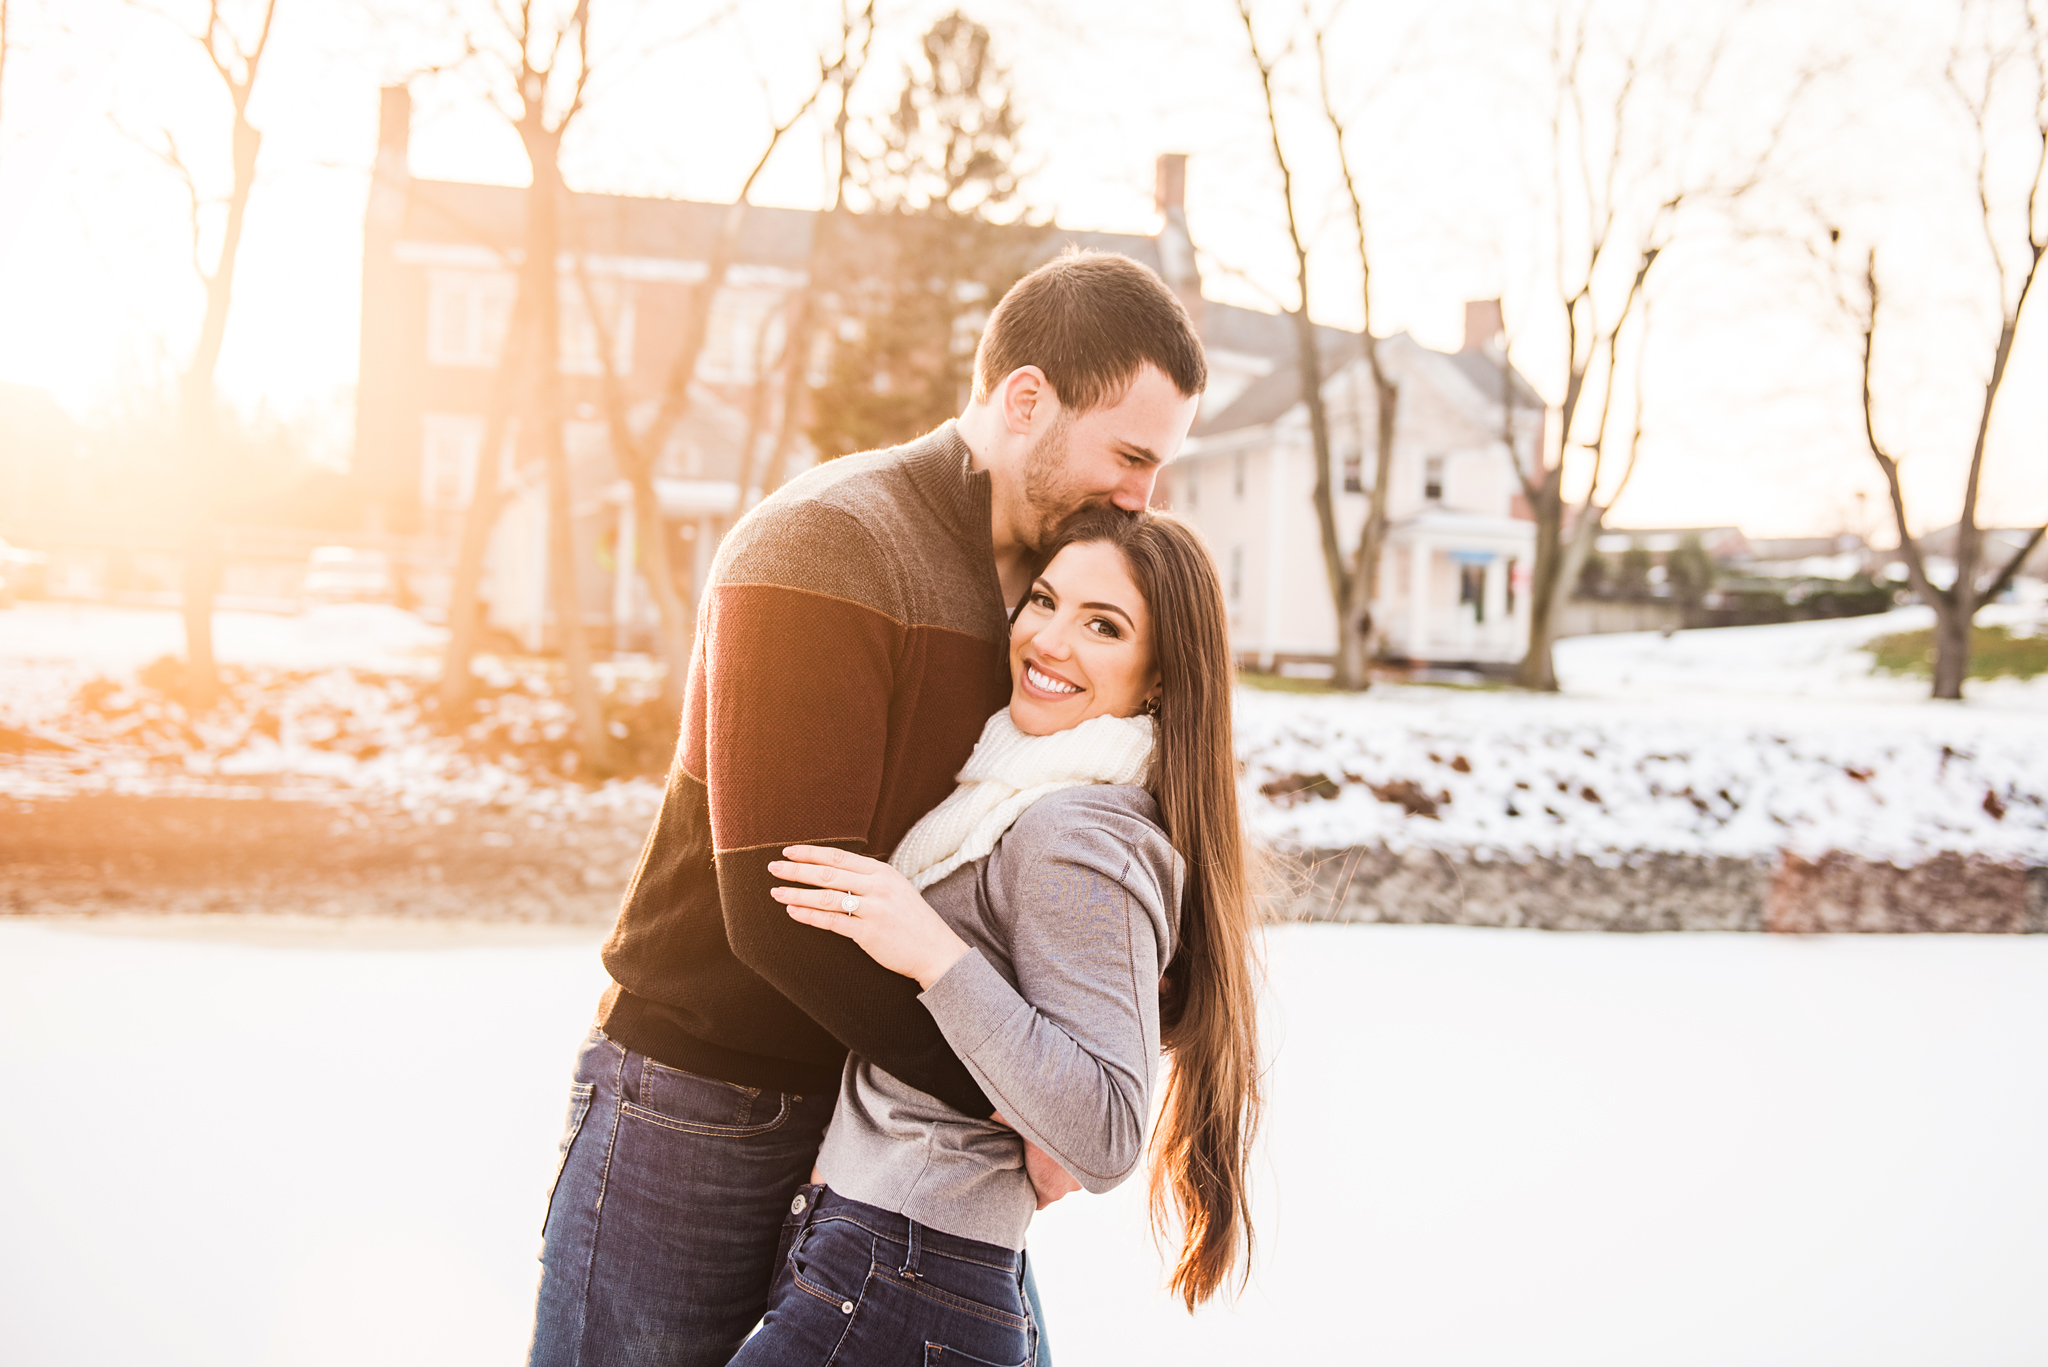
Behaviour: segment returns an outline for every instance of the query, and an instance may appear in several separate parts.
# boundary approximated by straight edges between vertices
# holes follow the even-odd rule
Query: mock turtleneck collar
[[[993,564],[992,507],[992,475],[973,469],[971,450],[959,432],[957,421],[950,419],[930,433],[906,445],[905,466],[912,483],[947,528],[967,548],[987,556]]]

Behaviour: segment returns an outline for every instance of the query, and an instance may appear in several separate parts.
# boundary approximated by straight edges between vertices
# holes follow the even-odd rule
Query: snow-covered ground
[[[1162,1295],[1137,1181],[1106,1198],[1073,1197],[1042,1216],[1031,1238],[1060,1364],[1376,1363],[1391,1367],[1725,1367],[1863,1367],[2030,1364],[2048,1360],[2039,1289],[2048,1278],[2048,1111],[2048,938],[1564,936],[1437,927],[1297,926],[1274,933],[1271,960],[1272,1109],[1256,1175],[1261,1267],[1243,1301],[1187,1318]],[[74,923],[0,924],[0,1360],[12,1367],[495,1364],[519,1361],[530,1316],[538,1232],[573,1052],[602,982],[592,939],[449,941],[447,927],[323,927],[296,948],[292,923],[211,920],[199,940],[86,931]]]
[[[1875,673],[1864,645],[1878,635],[1927,627],[1932,614],[1916,607],[1877,617],[1707,631],[1577,638],[1557,647],[1561,695],[1383,685],[1354,698],[1242,690],[1237,727],[1253,826],[1276,843],[1328,848],[1375,842],[1487,857],[1578,853],[1611,862],[1649,851],[1765,858],[1783,849],[1810,856],[1836,850],[1907,865],[1951,849],[2016,864],[2048,863],[2048,679],[1972,681],[1964,705],[1929,703],[1924,680]],[[443,633],[394,608],[351,604],[288,617],[218,613],[219,655],[233,666],[228,707],[193,720],[134,675],[180,646],[175,613],[35,603],[0,614],[0,729],[28,738],[0,769],[0,797],[47,798],[80,792],[179,793],[237,784],[283,794],[327,791],[445,820],[476,803],[646,820],[660,793],[649,776],[589,788],[561,772],[571,715],[536,662],[484,660],[500,689],[462,740],[429,725],[419,701]],[[606,669],[621,706],[652,690],[643,666]],[[657,772],[674,722],[666,714],[641,723]],[[2033,608],[1987,608],[1985,623],[2034,625]],[[1322,777],[1305,796],[1286,791]]]
[[[1646,851],[1755,856],[1787,849],[1810,856],[1837,850],[1905,864],[1950,849],[2016,863],[2048,863],[2048,679],[1972,681],[1965,704],[1928,702],[1925,680],[1876,674],[1862,646],[1878,635],[1926,627],[1932,613],[1910,608],[1879,617],[1706,631],[1577,638],[1558,645],[1561,695],[1382,685],[1359,697],[1240,692],[1237,739],[1253,785],[1280,790],[1249,805],[1254,825],[1271,839],[1325,848],[1372,842],[1508,855],[1579,853],[1610,860]],[[1325,777],[1320,793],[1288,794],[1290,775]],[[2013,610],[1990,609],[1983,621],[2020,620]]]
[[[474,804],[586,815],[610,810],[636,821],[652,816],[660,785],[644,778],[587,786],[562,773],[559,761],[571,753],[572,714],[542,661],[479,658],[485,689],[477,721],[458,739],[428,721],[421,704],[437,670],[446,632],[392,606],[336,604],[290,616],[234,611],[216,612],[216,653],[223,666],[225,702],[208,716],[190,717],[148,678],[148,665],[183,653],[182,623],[176,612],[37,602],[0,614],[0,726],[28,738],[27,746],[0,767],[0,797],[47,799],[82,793],[173,795],[238,788],[283,796],[334,795],[443,819]],[[628,707],[655,691],[648,665],[605,666],[603,683]]]

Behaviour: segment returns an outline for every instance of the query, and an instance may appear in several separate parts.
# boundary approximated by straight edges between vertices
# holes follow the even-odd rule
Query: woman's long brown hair
[[[1165,831],[1187,867],[1175,952],[1161,981],[1161,1043],[1171,1059],[1150,1172],[1152,1219],[1162,1235],[1178,1224],[1183,1242],[1170,1285],[1191,1310],[1214,1294],[1235,1268],[1247,1272],[1253,1237],[1246,1170],[1262,1106],[1256,1034],[1255,914],[1249,851],[1240,823],[1232,732],[1233,667],[1224,597],[1213,559],[1193,528],[1168,514],[1086,513],[1063,529],[1048,555],[1070,544],[1108,543],[1117,549],[1149,608],[1161,685],[1157,717],[1157,752],[1150,789],[1158,803]]]

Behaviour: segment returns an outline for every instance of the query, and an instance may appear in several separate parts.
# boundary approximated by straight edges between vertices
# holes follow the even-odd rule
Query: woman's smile
[[[1080,686],[1061,678],[1027,656],[1023,678],[1026,687],[1035,692],[1054,698],[1083,692]]]

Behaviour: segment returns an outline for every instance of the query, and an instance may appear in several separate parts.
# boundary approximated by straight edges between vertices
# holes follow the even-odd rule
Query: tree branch
[[[1884,450],[1875,430],[1872,376],[1875,331],[1879,305],[1879,292],[1875,270],[1875,248],[1869,254],[1865,272],[1866,306],[1862,331],[1861,398],[1864,427],[1868,447],[1886,478],[1902,554],[1906,559],[1911,587],[1928,602],[1945,604],[1950,601],[1948,593],[1935,588],[1928,579],[1921,547],[1910,533],[1897,460]]]

